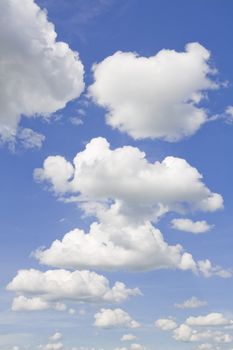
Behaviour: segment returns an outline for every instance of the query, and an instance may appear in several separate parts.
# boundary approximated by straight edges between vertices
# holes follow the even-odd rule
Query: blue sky
[[[229,1],[211,0],[202,1],[78,0],[3,0],[1,4],[0,96],[1,184],[1,224],[0,350],[101,350],[233,350],[232,278],[233,274],[232,247],[232,187],[233,167],[231,162],[233,109],[232,94],[233,75],[232,70],[233,53],[231,40],[233,4]],[[67,243],[63,239],[70,231],[74,232]],[[123,282],[124,286],[115,285],[116,281]],[[121,339],[130,334],[128,341]]]

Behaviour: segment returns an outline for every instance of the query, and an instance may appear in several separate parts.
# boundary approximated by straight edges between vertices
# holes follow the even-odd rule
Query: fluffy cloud
[[[170,246],[165,242],[160,231],[154,228],[152,222],[157,220],[163,214],[170,211],[184,212],[190,210],[214,211],[223,207],[223,200],[220,194],[211,192],[202,181],[202,175],[183,159],[168,157],[161,162],[150,163],[138,148],[127,146],[112,150],[105,138],[97,138],[90,141],[86,146],[85,150],[77,154],[72,164],[60,156],[48,157],[45,161],[43,167],[35,170],[34,174],[35,180],[49,182],[54,193],[61,199],[68,202],[76,201],[87,215],[96,216],[98,221],[93,223],[88,233],[77,229],[66,234],[62,241],[56,240],[49,249],[39,250],[34,254],[41,263],[52,266],[70,268],[95,268],[107,270],[115,270],[119,269],[139,271],[161,268],[179,268],[183,270],[191,269],[196,273],[199,269],[199,264],[195,263],[190,253],[185,253],[180,245]],[[206,275],[206,261],[200,261],[200,269]],[[219,274],[219,270],[211,265],[208,274]]]
[[[136,336],[132,334],[126,334],[122,336],[121,341],[129,341],[137,339],[136,338]]]
[[[116,328],[121,327],[132,328],[136,328],[140,327],[140,324],[131,317],[128,313],[123,310],[118,308],[116,309],[104,309],[104,308],[94,315],[95,319],[94,325],[97,327],[104,328]]]
[[[186,320],[186,323],[190,326],[221,326],[226,325],[233,324],[233,320],[227,319],[223,314],[219,313],[211,313],[209,314],[204,316],[190,317]]]
[[[206,301],[202,301],[200,300],[196,297],[191,297],[191,298],[187,300],[182,303],[178,304],[175,304],[175,307],[183,309],[188,308],[198,308],[206,305],[207,303]]]
[[[204,97],[206,90],[217,88],[217,84],[211,79],[211,75],[217,71],[212,70],[208,62],[210,54],[204,47],[197,43],[191,43],[186,46],[185,52],[177,52],[173,50],[162,50],[152,57],[141,57],[135,53],[129,52],[118,52],[108,57],[98,64],[93,65],[94,84],[89,87],[89,94],[96,103],[107,110],[106,121],[111,126],[129,134],[135,139],[150,138],[160,138],[173,142],[194,134],[208,119],[207,111],[198,105]]]
[[[111,150],[108,141],[103,138],[94,138],[87,144],[85,150],[77,154],[72,164],[60,156],[50,156],[44,162],[43,168],[34,170],[34,176],[37,181],[46,181],[50,183],[53,190],[57,195],[78,194],[77,201],[88,202],[104,201],[107,205],[111,201],[118,204],[118,213],[124,216],[142,219],[148,218],[152,220],[156,219],[158,215],[169,210],[184,211],[186,207],[193,210],[214,211],[223,207],[223,200],[220,194],[211,192],[202,181],[202,176],[195,168],[191,166],[183,159],[172,157],[167,157],[161,162],[151,163],[147,161],[145,153],[135,147],[127,146]],[[98,213],[98,207],[89,207],[85,210],[93,210]],[[66,200],[76,200],[72,197]]]
[[[178,327],[177,326],[177,325],[175,321],[170,318],[166,319],[159,319],[155,322],[155,326],[160,329],[164,331],[173,330]]]
[[[212,266],[212,263],[207,259],[208,260],[204,260],[198,261],[198,267],[199,271],[203,274],[204,277],[208,278],[214,275],[223,278],[228,278],[232,277],[232,270],[227,270],[223,269],[219,266]]]
[[[146,350],[146,348],[142,345],[138,343],[133,343],[132,345],[131,343],[130,349],[133,350]]]
[[[51,307],[56,308],[56,303],[62,300],[70,300],[80,302],[90,302],[94,303],[99,302],[122,302],[132,295],[136,295],[140,294],[139,288],[127,289],[125,285],[120,282],[116,282],[114,286],[110,288],[108,280],[104,276],[88,271],[79,271],[71,272],[64,270],[50,270],[43,272],[32,269],[30,270],[20,270],[14,279],[8,284],[7,289],[15,292],[19,295],[14,299],[12,307],[14,311],[24,311],[42,310]]]
[[[224,333],[220,331],[207,330],[203,331],[198,331],[185,324],[181,324],[178,328],[173,331],[173,338],[176,340],[184,342],[200,342],[208,340],[214,341],[216,343],[229,343],[233,340],[232,336],[226,333]]]
[[[43,346],[38,347],[43,350],[59,350],[63,348],[63,344],[61,342],[58,342],[54,343],[49,343]]]
[[[1,28],[0,32],[1,52],[0,71],[1,75],[0,86],[0,140],[14,142],[18,129],[21,117],[47,116],[65,106],[67,102],[78,97],[84,89],[83,76],[83,66],[76,52],[72,51],[66,43],[56,41],[56,33],[53,24],[48,21],[46,12],[41,10],[33,0],[2,0],[0,7],[0,16]],[[40,146],[44,136],[35,133],[29,129],[19,129],[19,137],[26,147]]]
[[[57,341],[61,339],[62,338],[62,334],[59,332],[54,333],[50,338],[52,341]]]
[[[33,254],[41,263],[52,266],[71,268],[96,268],[104,270],[124,270],[137,271],[150,270],[162,268],[178,268],[184,270],[192,269],[196,273],[196,264],[190,254],[183,251],[181,245],[169,246],[164,240],[162,234],[149,223],[142,226],[132,227],[128,226],[123,228],[115,227],[110,225],[106,226],[102,224],[92,223],[89,233],[76,229],[66,234],[62,241],[56,240],[52,243],[51,247],[45,250],[38,250]]]
[[[210,230],[213,226],[208,224],[206,221],[197,221],[195,222],[189,219],[177,218],[178,219],[173,219],[171,223],[172,224],[172,228],[182,231],[189,232],[196,234],[204,233]]]

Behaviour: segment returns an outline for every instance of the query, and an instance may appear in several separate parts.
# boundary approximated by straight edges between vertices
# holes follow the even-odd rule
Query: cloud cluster
[[[173,50],[161,50],[155,56],[143,57],[131,52],[118,52],[106,58],[101,62],[93,66],[94,83],[89,88],[89,94],[95,103],[107,110],[106,121],[112,127],[127,133],[136,139],[151,138],[158,138],[173,142],[194,134],[208,119],[207,111],[198,105],[204,99],[206,90],[218,88],[218,85],[210,78],[217,72],[209,66],[210,53],[199,43],[189,43],[186,47],[184,52],[177,52]]]
[[[197,349],[215,349],[214,344],[227,344],[233,342],[233,337],[229,334],[225,332],[226,327],[233,325],[233,320],[224,316],[223,314],[219,313],[212,313],[202,316],[188,317],[184,323],[177,325],[174,321],[174,324],[171,324],[172,318],[164,319],[160,319],[155,322],[156,327],[164,331],[172,331],[173,337],[175,340],[185,342],[195,342],[200,343]],[[207,347],[206,344],[210,344]]]
[[[68,268],[88,269],[95,268],[105,270],[127,270],[136,271],[151,270],[161,268],[170,268],[186,270],[190,269],[195,272],[199,271],[207,277],[214,274],[229,277],[221,268],[210,266],[208,261],[195,262],[191,254],[185,252],[180,245],[171,246],[166,243],[161,232],[152,225],[162,215],[170,211],[183,212],[191,210],[214,211],[223,207],[223,200],[220,194],[214,193],[203,183],[201,174],[183,159],[171,157],[167,157],[161,162],[157,161],[153,163],[148,162],[145,154],[135,147],[127,146],[112,150],[105,138],[94,138],[86,145],[85,149],[77,154],[72,163],[60,156],[50,156],[44,162],[43,168],[35,169],[34,176],[37,181],[49,183],[51,190],[61,199],[67,202],[76,201],[87,215],[95,216],[98,221],[92,223],[88,232],[78,229],[68,232],[61,241],[55,239],[50,248],[37,250],[34,255],[41,263],[52,266]]]
[[[61,301],[71,301],[97,303],[102,302],[119,303],[125,301],[128,297],[138,295],[140,294],[139,288],[129,289],[121,282],[116,282],[112,288],[109,286],[109,282],[104,276],[88,271],[76,271],[72,272],[65,270],[50,270],[43,272],[32,269],[30,270],[20,270],[7,287],[8,290],[16,292],[19,295],[14,299],[12,307],[13,311],[27,311],[44,310],[49,308],[53,308],[58,310],[65,309]]]
[[[12,0],[2,0],[0,6],[0,15],[1,29],[0,34],[1,50],[0,73],[0,138],[3,142],[7,141],[14,142],[18,132],[19,138],[26,147],[40,146],[43,139],[43,135],[38,134],[29,129],[18,129],[21,117],[24,116],[28,118],[38,116],[47,116],[64,107],[71,100],[79,97],[84,88],[83,78],[84,72],[83,66],[79,58],[78,53],[71,50],[67,44],[56,40],[57,35],[55,31],[54,26],[47,18],[46,12],[41,10],[37,5],[34,0],[26,0],[22,1]]]

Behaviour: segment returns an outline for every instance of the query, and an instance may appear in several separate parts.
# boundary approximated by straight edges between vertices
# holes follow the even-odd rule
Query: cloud
[[[172,227],[173,228],[181,231],[190,232],[196,234],[204,233],[209,231],[213,226],[214,225],[210,225],[205,221],[197,221],[195,222],[189,219],[178,218],[171,221]]]
[[[99,312],[95,314],[95,320],[94,324],[96,327],[103,328],[117,328],[121,327],[130,328],[136,328],[140,327],[140,324],[131,317],[128,313],[123,310],[118,308],[116,309],[106,309],[102,308]]]
[[[207,302],[206,301],[202,301],[200,300],[196,297],[191,297],[191,298],[187,300],[182,303],[178,304],[175,304],[175,307],[178,308],[184,309],[191,308],[197,308],[207,305]]]
[[[202,181],[202,175],[194,168],[189,165],[184,159],[169,157],[160,162],[151,163],[147,161],[145,154],[135,147],[127,146],[111,150],[108,142],[103,138],[97,138],[91,140],[86,146],[85,150],[77,154],[72,164],[60,155],[48,157],[44,162],[43,168],[34,169],[34,177],[37,181],[49,183],[51,190],[62,200],[66,202],[77,202],[87,216],[97,217],[97,221],[92,223],[88,232],[76,229],[66,234],[62,241],[55,240],[49,249],[39,249],[33,254],[41,263],[56,267],[113,270],[129,270],[136,271],[151,270],[161,268],[176,268],[198,272],[199,266],[193,259],[191,254],[187,253],[180,245],[170,246],[164,241],[163,234],[151,224],[158,220],[160,216],[170,211],[183,212],[196,210],[209,211],[214,211],[223,207],[223,200],[220,194],[211,192]],[[210,266],[208,274],[220,274],[218,268]],[[200,269],[206,275],[206,261],[200,261]]]
[[[206,90],[215,89],[219,86],[212,80],[212,76],[217,72],[209,66],[210,53],[200,43],[188,43],[184,52],[177,52],[173,50],[161,50],[154,56],[144,57],[132,52],[123,52],[119,51],[93,66],[94,83],[89,88],[89,94],[95,103],[107,110],[106,119],[107,124],[114,128],[127,133],[135,139],[150,138],[154,139],[158,138],[173,142],[194,134],[201,126],[208,121],[208,115],[206,110],[198,104],[204,99]]]
[[[224,333],[220,331],[207,330],[203,331],[198,331],[185,324],[181,324],[178,328],[173,331],[173,338],[176,340],[184,342],[200,342],[208,340],[210,340],[217,343],[229,343],[233,340],[232,336],[226,333]]]
[[[160,329],[164,331],[173,330],[178,327],[177,326],[176,322],[173,319],[169,318],[167,319],[159,319],[155,322],[155,326]]]
[[[171,210],[179,212],[189,208],[193,210],[214,211],[223,207],[223,200],[220,194],[211,192],[202,181],[202,175],[193,167],[188,164],[183,158],[167,157],[161,162],[151,163],[147,161],[145,153],[134,147],[126,146],[112,150],[106,139],[100,137],[91,140],[86,146],[85,150],[77,154],[72,163],[60,156],[50,156],[44,161],[43,168],[34,169],[34,178],[41,182],[45,181],[49,183],[53,191],[59,196],[70,195],[66,200],[74,200],[72,194],[79,194],[76,201],[83,202],[89,202],[104,201],[106,205],[111,201],[117,202],[119,207],[118,211],[121,215],[138,217],[138,220],[148,218],[155,220],[160,213]],[[98,207],[92,207],[96,214]],[[83,207],[87,210],[92,208]]]
[[[14,142],[17,135],[24,145],[28,148],[35,146],[39,148],[43,140],[43,136],[34,132],[29,129],[23,129],[19,127],[22,116],[29,118],[33,117],[44,116],[48,117],[49,115],[66,106],[67,102],[79,97],[84,88],[83,77],[84,73],[83,66],[76,51],[72,51],[66,43],[56,41],[57,34],[52,23],[48,21],[46,12],[41,10],[33,0],[10,1],[6,0],[2,0],[0,7],[0,15],[1,29],[0,33],[1,51],[1,55],[0,70],[1,74],[0,87],[0,138],[2,142]]]
[[[43,350],[59,350],[63,348],[63,344],[60,342],[56,342],[58,343],[49,343],[43,346],[38,347]]]
[[[50,270],[43,272],[32,269],[29,270],[20,270],[7,287],[7,290],[16,292],[18,296],[14,299],[12,307],[13,311],[28,311],[48,309],[50,307],[56,308],[57,303],[65,300],[69,301],[97,303],[100,302],[119,303],[125,301],[128,297],[141,294],[138,288],[131,289],[127,289],[125,285],[117,281],[111,289],[109,285],[109,281],[103,276],[89,271],[80,271],[70,272],[66,270]]]
[[[136,339],[136,336],[132,334],[126,334],[122,336],[121,341],[131,341]]]
[[[212,264],[208,259],[206,260],[202,260],[198,261],[198,267],[199,271],[203,274],[204,277],[208,278],[212,276],[218,276],[222,278],[228,278],[232,277],[232,270],[227,270],[223,269],[219,266],[212,266]]]
[[[142,345],[138,343],[133,343],[132,345],[131,343],[130,349],[133,350],[146,350],[146,348]]]
[[[211,313],[204,316],[190,317],[186,320],[186,323],[190,326],[214,326],[220,326],[233,324],[233,320],[227,319],[223,314],[219,313]]]
[[[51,266],[71,268],[94,268],[104,270],[122,270],[137,271],[150,270],[164,268],[178,268],[184,270],[190,269],[196,272],[196,264],[189,253],[183,252],[181,245],[169,246],[164,240],[162,234],[149,223],[143,226],[133,227],[116,228],[110,225],[106,226],[102,224],[92,223],[89,233],[76,229],[66,234],[61,241],[55,239],[50,248],[43,250],[37,250],[33,255],[42,263]]]
[[[57,341],[61,339],[62,338],[62,334],[59,332],[54,333],[50,338],[52,341]]]

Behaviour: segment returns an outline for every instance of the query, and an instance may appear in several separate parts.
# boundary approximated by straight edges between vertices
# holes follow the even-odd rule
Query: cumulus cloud
[[[38,116],[48,116],[58,110],[63,108],[69,101],[79,97],[84,88],[83,77],[84,72],[83,67],[77,52],[72,51],[67,44],[56,40],[57,35],[55,31],[54,26],[47,18],[46,12],[40,9],[34,0],[2,0],[0,7],[0,19],[1,27],[0,34],[1,50],[0,73],[0,138],[2,142],[14,142],[17,135],[23,144],[28,148],[35,146],[39,148],[43,140],[43,135],[38,134],[29,129],[23,129],[19,127],[22,115],[28,118]]]
[[[176,218],[171,221],[172,227],[173,228],[178,230],[192,233],[197,234],[208,232],[213,226],[214,225],[209,225],[206,221],[202,220],[203,221],[197,221],[195,222],[189,219],[181,218]]]
[[[33,254],[41,263],[52,266],[71,268],[95,268],[105,270],[122,270],[137,271],[150,270],[164,268],[178,268],[184,270],[192,270],[196,272],[196,264],[191,255],[183,250],[180,245],[170,246],[164,241],[162,234],[149,223],[142,226],[134,227],[125,227],[121,228],[103,224],[93,223],[89,233],[76,229],[66,234],[61,241],[55,239],[50,248],[43,250],[38,250]]]
[[[76,199],[80,202],[101,201],[107,203],[114,201],[118,206],[118,213],[128,217],[133,216],[142,219],[149,218],[153,221],[160,214],[170,210],[181,211],[189,208],[193,210],[214,211],[223,207],[223,200],[220,194],[211,192],[202,181],[202,175],[193,167],[188,164],[183,158],[167,157],[161,162],[157,161],[153,163],[147,161],[145,153],[135,147],[127,146],[111,150],[109,144],[106,139],[100,137],[91,140],[86,146],[85,150],[77,154],[72,163],[60,156],[50,156],[44,161],[43,168],[39,168],[34,171],[34,178],[41,182],[46,181],[51,185],[51,189],[59,196],[80,194]],[[83,207],[90,210],[98,211],[98,207]],[[73,197],[66,199],[72,201]]]
[[[128,313],[123,310],[118,308],[116,309],[106,309],[102,308],[99,312],[95,314],[95,320],[94,324],[96,327],[103,328],[117,328],[121,327],[128,328],[136,328],[140,327],[140,324],[131,317]]]
[[[232,336],[228,334],[221,331],[214,331],[210,329],[203,331],[198,331],[185,324],[181,324],[178,328],[173,331],[173,338],[176,340],[184,342],[202,342],[208,340],[210,340],[216,343],[229,343],[233,340]]]
[[[190,299],[186,300],[182,303],[176,303],[175,306],[177,308],[185,309],[188,308],[198,308],[206,305],[207,303],[206,301],[202,301],[200,300],[196,297],[191,297]]]
[[[89,302],[93,303],[104,302],[116,302],[118,303],[124,301],[130,296],[139,295],[140,293],[139,288],[129,289],[121,282],[116,282],[112,289],[109,285],[109,281],[104,276],[88,271],[78,271],[72,272],[65,270],[49,270],[45,272],[42,272],[38,270],[31,269],[29,270],[20,270],[7,287],[8,290],[16,292],[19,295],[14,299],[12,307],[14,311],[23,311],[43,310],[52,307],[56,309],[57,302],[68,300],[80,302]]]
[[[59,350],[63,348],[63,344],[61,342],[58,342],[54,343],[49,343],[43,346],[40,346],[40,349],[45,350]]]
[[[130,349],[133,350],[146,350],[146,348],[142,345],[138,343],[133,343],[132,345],[131,343]]]
[[[136,339],[136,336],[132,334],[126,334],[122,336],[121,341],[131,341]]]
[[[227,270],[223,269],[219,266],[212,266],[212,264],[208,259],[206,260],[202,260],[198,261],[198,267],[199,271],[203,274],[204,277],[208,278],[212,276],[218,276],[222,278],[228,278],[232,277],[232,270]]]
[[[62,334],[59,332],[54,333],[50,338],[52,341],[57,341],[61,339],[62,338]]]
[[[156,222],[161,215],[170,211],[183,212],[191,210],[214,211],[223,207],[223,200],[220,194],[211,192],[202,181],[202,175],[194,168],[189,165],[184,159],[169,157],[160,162],[151,163],[147,161],[145,154],[135,147],[127,146],[111,150],[108,142],[103,138],[97,138],[90,141],[86,146],[85,150],[77,154],[72,164],[61,156],[51,156],[46,159],[42,168],[34,170],[34,176],[37,181],[49,183],[53,192],[61,199],[67,202],[76,201],[87,215],[95,216],[98,220],[90,226],[89,232],[77,229],[66,234],[62,241],[56,240],[49,249],[38,249],[33,255],[42,263],[52,266],[68,268],[95,268],[107,270],[115,270],[119,269],[139,271],[161,268],[176,268],[198,272],[199,267],[190,254],[184,251],[180,245],[170,246],[165,242],[160,231],[153,226],[151,222]],[[213,274],[218,269],[212,266],[208,273]],[[201,261],[200,265],[205,274],[202,265],[206,263]]]
[[[233,324],[233,320],[227,319],[229,318],[224,317],[224,315],[220,313],[211,313],[203,316],[191,317],[187,318],[186,323],[190,326],[221,326],[225,325],[224,326],[231,324]]]
[[[173,330],[178,327],[177,326],[176,322],[173,319],[169,318],[166,319],[159,319],[155,322],[155,326],[160,329],[164,331],[168,331]]]
[[[219,87],[212,78],[216,71],[211,68],[209,64],[210,52],[198,43],[189,43],[186,47],[184,52],[177,52],[173,50],[161,50],[155,56],[143,57],[131,52],[118,52],[108,57],[101,62],[93,66],[94,83],[89,88],[89,94],[96,103],[107,110],[106,119],[107,124],[121,131],[126,132],[135,139],[152,138],[159,138],[174,142],[193,134],[208,120],[208,112],[198,104],[205,98],[205,91]]]

